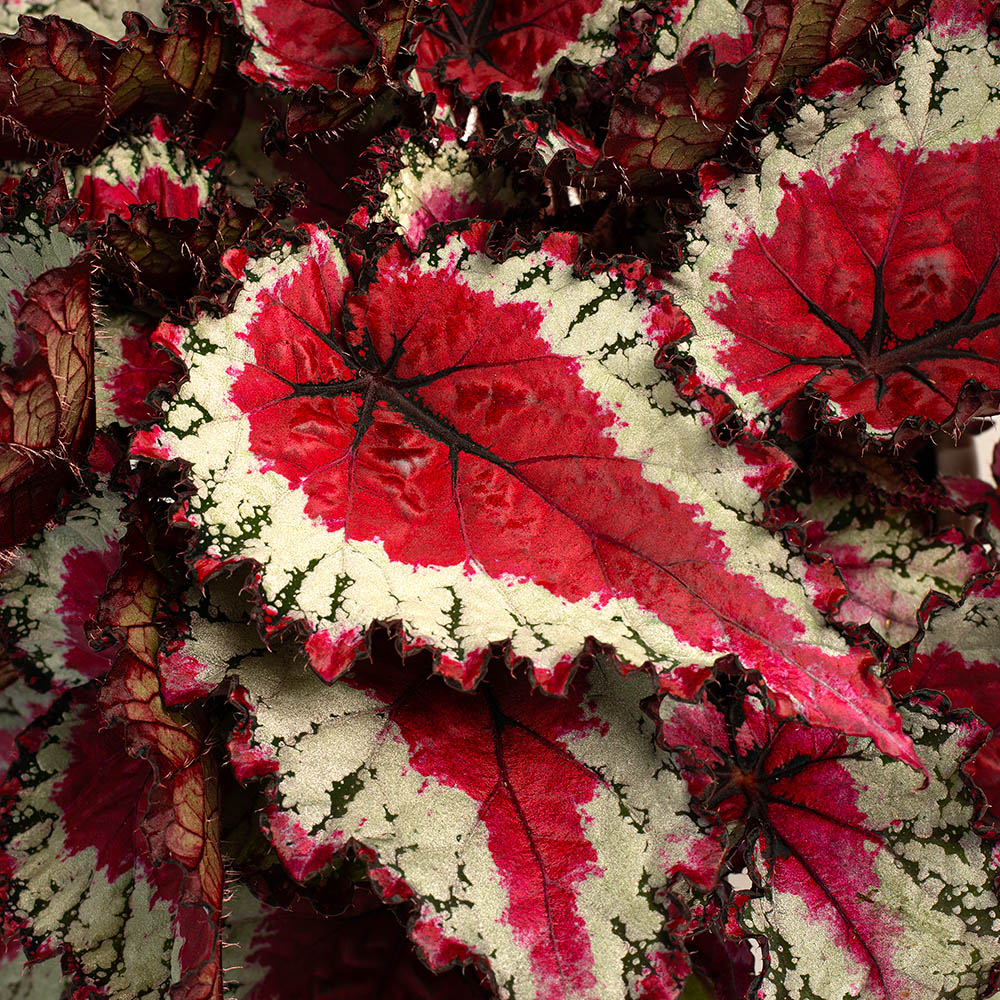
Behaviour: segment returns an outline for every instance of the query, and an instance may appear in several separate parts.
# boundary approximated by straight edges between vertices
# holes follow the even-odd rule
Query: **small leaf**
[[[25,362],[0,369],[0,549],[26,540],[56,514],[62,496],[78,483],[78,464],[87,453],[94,430],[94,326],[89,261],[84,260],[44,273],[24,289],[15,320],[19,350],[31,352]]]

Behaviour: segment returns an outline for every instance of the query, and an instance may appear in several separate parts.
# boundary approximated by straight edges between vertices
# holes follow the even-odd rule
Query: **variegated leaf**
[[[412,138],[402,144],[398,153],[398,167],[387,171],[381,181],[377,194],[378,206],[371,214],[372,222],[389,221],[411,247],[417,249],[431,225],[473,218],[499,218],[527,200],[517,189],[513,177],[498,166],[490,166],[463,144],[451,130],[442,128],[439,135],[429,138]]]
[[[787,705],[820,722],[874,735],[890,753],[910,754],[887,696],[869,674],[870,654],[846,646],[787,574],[787,556],[777,540],[747,518],[788,469],[788,459],[774,450],[723,449],[654,367],[662,309],[636,296],[631,266],[575,271],[576,240],[550,236],[541,249],[496,262],[482,252],[487,227],[480,224],[414,259],[400,246],[363,270],[357,286],[334,238],[311,228],[307,246],[245,263],[245,287],[229,316],[162,331],[191,371],[158,429],[137,435],[134,454],[189,462],[195,490],[187,509],[200,534],[195,556],[201,574],[228,560],[255,559],[268,614],[318,625],[307,646],[316,669],[329,678],[350,667],[373,620],[402,620],[413,643],[435,649],[443,672],[471,687],[493,642],[533,661],[535,682],[557,692],[588,637],[614,648],[623,661],[666,669],[735,653],[788,698]]]
[[[910,665],[890,678],[891,687],[898,694],[905,695],[917,690],[940,691],[948,697],[954,707],[971,709],[992,729],[990,739],[967,766],[967,771],[985,794],[995,819],[1000,817],[1000,668],[1000,585],[994,583],[977,589],[957,608],[945,607],[933,615],[921,639]]]
[[[248,720],[229,743],[236,774],[244,779],[274,774],[266,827],[279,854],[295,878],[307,879],[352,845],[358,845],[375,885],[385,898],[411,900],[418,909],[409,930],[425,960],[435,969],[472,961],[487,962],[501,996],[551,998],[672,997],[688,971],[685,958],[665,947],[659,894],[683,875],[702,886],[712,884],[719,848],[689,814],[685,785],[666,768],[640,704],[649,678],[595,668],[578,672],[566,698],[549,699],[499,663],[474,694],[455,691],[427,670],[426,654],[403,660],[387,644],[375,645],[374,661],[329,686],[286,656],[252,649],[252,634],[236,645],[230,624],[195,619],[191,639],[160,665],[165,678],[178,671],[187,690],[207,690],[231,674],[239,681],[234,699],[248,709]]]
[[[891,645],[899,646],[913,639],[931,610],[942,603],[941,597],[958,602],[975,577],[988,569],[987,555],[980,546],[955,529],[934,531],[927,514],[874,501],[861,496],[838,497],[834,494],[814,491],[811,501],[799,506],[799,514],[809,522],[803,532],[805,552],[829,557],[848,593],[833,613],[835,620],[847,625],[868,625]]]
[[[82,221],[104,222],[112,212],[127,218],[130,206],[152,204],[160,217],[182,219],[196,217],[208,203],[211,190],[211,173],[192,163],[179,146],[172,142],[166,125],[157,118],[151,127],[150,134],[118,142],[104,150],[88,163],[65,171],[68,192]]]
[[[118,1000],[162,1000],[174,979],[172,968],[175,947],[174,916],[167,868],[151,868],[139,828],[154,775],[147,761],[128,756],[119,729],[102,730],[93,685],[67,695],[39,731],[35,754],[23,754],[8,777],[8,796],[0,822],[0,846],[5,854],[3,884],[7,911],[25,927],[21,937],[30,955],[43,946],[65,951],[78,971],[78,985],[89,985]]]
[[[695,331],[685,348],[706,385],[727,392],[750,423],[766,428],[780,423],[783,408],[804,397],[820,400],[830,421],[851,420],[877,437],[890,438],[904,429],[961,426],[975,409],[977,390],[1000,391],[997,356],[1000,333],[1000,217],[992,212],[1000,151],[1000,103],[993,96],[1000,85],[1000,57],[983,26],[958,35],[938,29],[920,35],[901,57],[897,83],[808,103],[789,127],[764,145],[765,158],[759,176],[738,175],[709,196],[703,221],[690,233],[687,260],[673,285],[678,301],[692,319]]]
[[[91,649],[86,630],[87,622],[96,615],[98,600],[119,562],[119,541],[124,529],[120,522],[121,500],[108,490],[74,506],[62,525],[36,534],[16,552],[11,564],[0,573],[0,620],[9,638],[26,657],[26,666],[35,677],[58,691],[103,676],[110,667],[110,654]]]
[[[991,846],[970,829],[975,809],[962,781],[961,764],[985,736],[985,728],[972,719],[943,715],[931,704],[900,709],[927,771],[926,785],[904,764],[880,754],[869,741],[776,718],[756,693],[722,689],[693,704],[665,698],[661,705],[661,741],[676,752],[699,800],[730,827],[732,867],[747,864],[756,887],[738,915],[745,929],[766,943],[766,964],[758,995],[763,1000],[899,1000],[973,1000],[983,992],[1000,955],[1000,909],[995,892],[996,871]]]

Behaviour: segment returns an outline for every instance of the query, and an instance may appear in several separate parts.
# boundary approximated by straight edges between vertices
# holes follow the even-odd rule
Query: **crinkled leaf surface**
[[[28,19],[16,35],[0,37],[0,114],[14,133],[3,140],[9,156],[14,152],[34,154],[38,140],[60,149],[87,150],[98,144],[108,128],[126,116],[161,114],[181,119],[188,130],[207,128],[216,112],[209,102],[220,99],[227,80],[232,44],[222,33],[222,15],[190,3],[173,6],[174,19],[170,31],[153,28],[133,19],[124,38],[116,44],[65,18],[52,16],[43,21]]]
[[[160,27],[165,27],[164,0],[6,0],[0,12],[0,32],[12,34],[18,30],[18,18],[23,15],[40,18],[54,13],[115,41],[126,34],[121,15],[130,11],[138,12]]]
[[[119,561],[119,540],[124,529],[119,520],[121,501],[109,492],[97,493],[73,507],[63,524],[35,535],[17,551],[13,562],[0,573],[0,620],[9,638],[25,656],[32,675],[59,690],[104,676],[110,666],[110,654],[91,649],[86,632],[87,621],[97,614],[97,603]]]
[[[211,174],[190,162],[182,149],[170,140],[161,122],[155,122],[151,134],[116,143],[108,148],[87,164],[66,171],[68,190],[82,221],[104,222],[112,212],[127,218],[130,206],[153,204],[160,217],[182,219],[194,217],[208,204]]]
[[[0,367],[0,548],[14,545],[30,537],[54,515],[63,493],[76,484],[79,463],[89,447],[94,429],[94,323],[89,261],[83,260],[46,272],[21,291],[15,319],[15,352],[29,352],[25,361]]]
[[[680,874],[711,885],[719,849],[689,814],[686,787],[665,765],[640,706],[649,678],[595,669],[578,671],[566,698],[551,699],[513,676],[501,662],[473,694],[453,690],[427,670],[426,654],[403,661],[387,644],[375,647],[374,661],[330,685],[286,658],[243,647],[226,652],[217,623],[195,621],[192,639],[162,665],[163,674],[197,672],[203,685],[233,672],[240,682],[236,698],[249,709],[248,723],[231,739],[230,752],[239,778],[274,773],[267,823],[273,844],[294,876],[306,879],[353,843],[361,846],[383,896],[411,899],[418,908],[409,932],[433,969],[471,960],[487,961],[502,996],[564,998],[674,995],[678,965],[686,973],[686,963],[665,949],[657,893]]]
[[[484,1000],[489,995],[476,980],[472,970],[433,973],[416,956],[396,915],[368,890],[358,888],[351,906],[341,915],[321,915],[307,900],[300,899],[287,909],[260,902],[244,886],[237,886],[227,908],[226,931],[229,944],[227,959],[233,968],[226,975],[232,1000],[272,1000],[284,996],[300,997],[334,995],[349,1000],[366,1000],[374,995],[390,1000]],[[303,954],[310,955],[310,961],[303,962]]]
[[[195,556],[202,564],[249,557],[261,564],[260,585],[270,613],[319,624],[307,647],[316,668],[327,677],[349,668],[373,620],[402,620],[413,640],[441,653],[440,669],[470,687],[492,642],[506,642],[513,656],[533,659],[535,681],[558,691],[588,635],[634,664],[710,663],[730,652],[764,674],[798,709],[816,720],[875,735],[890,753],[910,753],[887,697],[868,672],[869,655],[848,647],[822,620],[804,592],[781,574],[786,555],[776,540],[742,516],[787,469],[783,456],[721,448],[655,369],[657,309],[637,300],[622,270],[574,273],[575,242],[552,236],[543,249],[497,263],[476,250],[485,228],[475,227],[415,261],[397,247],[365,272],[358,292],[335,242],[317,229],[304,249],[246,263],[245,286],[232,315],[177,331],[175,347],[191,371],[158,430],[136,436],[136,454],[190,462],[195,489],[188,512],[201,531]]]
[[[808,74],[835,59],[893,8],[880,0],[843,0],[834,3],[811,0],[759,0],[740,9],[725,0],[697,0],[682,7],[676,20],[659,33],[657,48],[648,70],[631,93],[616,97],[603,153],[619,164],[636,186],[655,184],[666,173],[689,170],[721,150],[740,117],[759,100],[776,96],[796,78]],[[750,20],[749,32],[744,17]]]
[[[364,64],[373,52],[373,42],[360,17],[364,5],[356,0],[290,0],[232,0],[241,25],[253,41],[249,58],[240,68],[252,79],[279,87],[306,88],[315,85],[333,90],[337,88],[339,70]]]
[[[869,625],[893,647],[912,640],[929,612],[944,597],[958,602],[975,576],[987,570],[987,557],[980,547],[955,529],[935,532],[926,513],[896,507],[859,496],[841,497],[815,490],[812,499],[798,510],[809,522],[804,534],[806,553],[829,556],[848,593],[833,613],[836,620],[847,625]]]
[[[440,6],[438,18],[427,26],[416,46],[418,73],[455,82],[467,96],[478,98],[491,84],[499,84],[503,93],[522,98],[540,98],[557,63],[564,57],[582,65],[595,65],[614,54],[619,15],[626,5],[619,0],[527,0],[521,2],[497,4],[482,0],[461,0]]]
[[[699,704],[663,699],[661,741],[677,750],[697,797],[731,827],[735,867],[746,861],[759,887],[740,914],[744,928],[766,941],[768,955],[759,997],[819,1000],[862,996],[868,1000],[974,998],[1000,956],[1000,919],[989,847],[969,828],[975,810],[962,782],[961,763],[984,737],[984,727],[969,718],[946,717],[925,706],[900,709],[930,777],[926,788],[912,769],[877,752],[870,741],[775,718],[754,694],[741,698],[738,693],[716,705],[706,696]]]
[[[676,281],[677,300],[693,320],[695,332],[686,348],[706,384],[726,391],[748,418],[765,426],[775,422],[784,405],[805,395],[822,399],[830,420],[854,420],[876,436],[893,436],[905,425],[961,424],[975,407],[964,398],[971,387],[1000,390],[997,356],[1000,343],[1000,220],[991,210],[998,175],[1000,105],[989,96],[1000,83],[1000,56],[980,32],[957,36],[921,36],[901,58],[897,86],[871,88],[860,101],[809,105],[766,156],[760,177],[739,176],[709,197],[705,218],[690,240],[688,262]]]
[[[931,619],[910,665],[890,678],[891,688],[901,696],[923,688],[944,693],[956,708],[971,708],[993,731],[992,736],[979,753],[967,766],[968,772],[985,793],[995,816],[1000,816],[1000,738],[996,735],[1000,726],[1000,652],[997,641],[1000,630],[1000,586],[994,584],[980,588],[959,607],[941,609]]]
[[[172,983],[171,960],[174,942],[172,897],[148,862],[139,823],[144,813],[153,776],[149,763],[128,756],[120,729],[102,730],[94,688],[88,685],[64,699],[42,734],[37,753],[22,756],[11,773],[15,780],[0,824],[0,843],[6,856],[5,892],[8,911],[27,926],[22,936],[28,952],[49,944],[68,951],[86,983],[106,991],[107,997],[160,999]]]

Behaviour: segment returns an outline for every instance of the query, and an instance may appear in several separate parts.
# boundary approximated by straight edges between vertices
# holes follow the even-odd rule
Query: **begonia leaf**
[[[416,44],[417,74],[456,83],[464,94],[477,99],[489,85],[499,84],[504,94],[521,98],[540,98],[558,62],[565,58],[586,66],[597,64],[614,54],[619,16],[625,5],[619,0],[574,0],[567,2],[536,0],[514,4],[497,4],[476,0],[464,0],[439,6],[437,19],[429,23]]]
[[[74,506],[60,526],[36,534],[16,552],[10,565],[0,571],[0,620],[9,638],[25,656],[31,674],[59,691],[103,676],[111,666],[109,654],[91,649],[85,626],[97,614],[97,602],[119,561],[119,540],[124,529],[119,520],[121,501],[109,492],[95,494]]]
[[[315,84],[330,90],[337,89],[340,70],[367,62],[373,51],[372,40],[360,18],[363,4],[355,0],[323,0],[319,4],[303,0],[232,0],[240,23],[252,41],[250,57],[240,68],[252,79],[281,87],[307,88]]]
[[[688,260],[676,282],[676,297],[693,321],[695,333],[685,347],[705,385],[726,391],[749,421],[767,427],[777,423],[785,406],[806,396],[822,401],[829,420],[852,420],[873,435],[890,438],[906,429],[962,425],[978,405],[973,390],[1000,390],[997,357],[1000,318],[999,223],[987,209],[998,172],[1000,105],[987,96],[1000,84],[1000,61],[982,30],[957,36],[923,35],[900,59],[900,77],[896,87],[875,87],[852,101],[809,104],[765,158],[760,177],[739,176],[709,196],[705,218],[690,239]]]
[[[82,259],[73,264],[47,271],[20,292],[14,320],[16,336],[11,339],[16,353],[30,352],[24,362],[0,367],[0,548],[14,545],[31,536],[55,514],[62,495],[78,482],[78,465],[87,453],[94,430],[94,324],[89,261]]]
[[[794,80],[831,63],[894,8],[881,0],[841,0],[835,3],[812,0],[756,0],[739,12],[726,0],[699,0],[686,6],[665,32],[674,44],[673,58],[661,69],[656,58],[631,93],[616,98],[603,153],[622,167],[633,186],[656,184],[665,173],[689,170],[720,151],[739,120],[756,102],[777,96]],[[741,31],[740,13],[750,20],[749,32]]]
[[[687,972],[686,960],[661,940],[665,922],[657,894],[682,875],[703,886],[712,884],[720,848],[690,815],[685,784],[666,768],[640,704],[650,681],[642,674],[625,679],[616,671],[580,670],[565,698],[548,698],[499,663],[474,693],[455,691],[428,670],[426,654],[403,659],[386,643],[375,648],[373,662],[331,685],[277,653],[219,644],[219,630],[194,619],[191,639],[160,666],[165,675],[177,669],[207,685],[220,682],[231,672],[240,685],[233,696],[249,715],[229,743],[236,775],[244,779],[273,774],[266,824],[276,849],[293,875],[305,880],[355,843],[368,863],[373,884],[384,897],[416,905],[409,933],[433,970],[471,961],[488,963],[501,996],[548,998],[674,996]]]
[[[159,113],[182,122],[187,130],[196,131],[226,122],[213,122],[212,101],[220,98],[228,77],[233,44],[224,34],[222,15],[193,4],[178,4],[172,7],[173,22],[168,30],[155,29],[137,18],[129,18],[127,34],[116,44],[62,17],[49,16],[46,20],[25,19],[16,35],[0,36],[0,116],[14,133],[3,140],[7,155],[31,150],[39,140],[57,149],[89,150],[100,142],[110,127],[127,118]]]
[[[165,27],[164,0],[6,0],[0,11],[0,33],[14,34],[17,30],[20,16],[25,15],[39,19],[53,13],[115,41],[125,34],[122,17],[127,12],[138,12],[158,26]]]
[[[113,667],[99,695],[105,718],[121,724],[121,738],[130,755],[147,762],[155,776],[139,826],[148,849],[146,861],[166,867],[174,902],[177,936],[171,997],[180,1000],[216,1000],[221,997],[222,977],[220,928],[223,882],[219,824],[219,785],[216,761],[207,748],[207,723],[193,712],[165,707],[161,694],[157,665],[160,637],[156,621],[165,581],[152,566],[148,539],[144,535],[146,515],[135,516],[123,544],[124,555],[119,569],[109,582],[97,619],[104,632],[120,639]]]
[[[473,970],[432,973],[416,956],[396,915],[370,891],[359,888],[350,907],[341,915],[321,914],[303,898],[287,909],[269,905],[255,898],[246,888],[238,885],[228,906],[226,925],[229,941],[228,959],[239,956],[229,977],[232,1000],[276,1000],[284,996],[322,996],[333,989],[346,1000],[360,1000],[375,993],[386,1000],[484,1000],[489,994],[476,982]],[[303,951],[311,955],[312,961],[302,962]]]
[[[990,738],[966,769],[986,796],[994,817],[1000,817],[1000,665],[997,637],[1000,632],[1000,585],[995,583],[982,586],[957,608],[943,608],[933,615],[908,668],[891,675],[891,688],[902,696],[921,689],[943,692],[955,708],[972,709],[992,730]]]
[[[661,703],[661,741],[676,751],[697,798],[731,829],[733,865],[747,864],[758,886],[738,914],[744,928],[767,944],[764,975],[757,995],[762,998],[844,998],[934,1000],[975,996],[984,989],[1000,953],[1000,918],[990,846],[969,829],[975,806],[963,787],[961,764],[984,738],[985,728],[970,717],[942,716],[930,705],[900,709],[928,772],[928,783],[922,788],[912,769],[879,753],[869,741],[776,718],[756,694],[730,693],[715,703],[710,693],[694,704],[667,698]]]
[[[51,689],[47,692],[40,692],[29,686],[9,663],[4,663],[2,673],[3,686],[0,690],[0,774],[5,774],[18,755],[18,736],[49,710],[60,693]],[[0,649],[0,661],[5,656],[6,650]]]
[[[313,623],[307,649],[319,673],[333,677],[351,666],[373,621],[402,621],[413,643],[434,648],[440,670],[466,686],[474,685],[492,643],[505,643],[510,656],[532,659],[535,682],[559,692],[588,637],[614,648],[623,661],[666,668],[737,654],[787,696],[786,710],[876,737],[887,751],[914,759],[887,696],[869,674],[870,654],[847,647],[782,570],[788,558],[778,541],[744,517],[787,472],[788,460],[774,450],[722,449],[654,367],[659,308],[635,297],[627,270],[593,268],[584,278],[575,273],[576,241],[552,236],[541,249],[496,262],[480,252],[487,230],[480,224],[415,260],[399,245],[366,269],[356,286],[335,240],[314,228],[307,246],[244,263],[245,287],[229,316],[173,329],[170,343],[191,370],[159,427],[136,435],[135,454],[190,463],[195,490],[185,509],[200,536],[192,555],[202,575],[226,560],[255,559],[267,615]]]
[[[809,521],[804,531],[804,550],[811,555],[828,556],[848,592],[833,614],[834,619],[846,625],[868,625],[892,646],[899,646],[913,639],[929,612],[944,599],[959,601],[974,578],[988,570],[987,557],[981,547],[954,528],[935,532],[927,514],[857,496],[841,497],[815,490],[809,502],[799,507],[799,513]]]
[[[106,315],[102,320],[95,355],[96,421],[100,429],[116,422],[129,426],[154,419],[158,411],[148,400],[151,393],[176,379],[178,374],[176,358],[151,342],[151,336],[157,324],[148,320],[126,314]]]
[[[8,794],[0,824],[0,844],[5,856],[3,887],[7,911],[23,924],[21,939],[30,958],[39,948],[64,951],[80,985],[98,989],[111,998],[161,998],[176,980],[173,957],[184,936],[176,926],[177,904],[171,866],[156,866],[148,856],[140,824],[148,808],[154,774],[148,762],[128,755],[120,728],[102,729],[93,685],[77,688],[58,703],[49,717],[41,721],[36,753],[23,753],[8,777]]]
[[[128,218],[131,205],[154,205],[158,217],[183,219],[195,217],[208,203],[211,187],[211,173],[192,164],[181,148],[171,141],[162,123],[157,122],[151,135],[116,143],[104,150],[90,162],[67,172],[68,191],[82,222],[105,222],[112,213]]]
[[[434,136],[430,140],[413,138],[402,143],[398,151],[398,167],[389,170],[379,167],[383,174],[375,197],[378,203],[370,213],[372,224],[388,220],[414,250],[418,247],[431,226],[472,218],[500,218],[528,200],[518,188],[513,177],[500,167],[485,162],[447,130],[442,129],[442,134]]]

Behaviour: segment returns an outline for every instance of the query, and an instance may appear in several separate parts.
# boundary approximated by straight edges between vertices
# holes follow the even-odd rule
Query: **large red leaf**
[[[25,362],[0,367],[0,548],[14,545],[30,537],[56,513],[60,497],[77,482],[79,464],[86,454],[94,429],[94,324],[89,261],[84,260],[46,272],[21,291],[14,322],[19,336],[14,342],[15,352],[29,352]]]
[[[233,697],[249,714],[229,744],[233,765],[241,779],[273,774],[266,822],[270,837],[288,869],[301,880],[317,873],[352,845],[358,845],[376,887],[389,900],[411,900],[418,907],[409,932],[432,968],[487,961],[503,995],[561,1000],[623,996],[673,997],[687,972],[686,960],[661,941],[666,916],[659,910],[660,894],[682,875],[702,886],[712,883],[720,848],[690,816],[684,783],[668,776],[640,704],[650,682],[643,674],[626,679],[598,668],[578,672],[566,697],[551,700],[499,663],[474,694],[455,691],[429,672],[426,654],[404,660],[384,641],[375,648],[372,662],[330,686],[282,656],[254,647],[258,637],[213,615],[213,620],[194,619],[192,637],[160,666],[168,684],[192,692],[209,690],[230,676],[239,681]]]
[[[878,753],[870,741],[777,719],[757,693],[727,682],[709,687],[698,703],[665,698],[661,705],[661,741],[675,750],[697,799],[730,828],[732,869],[747,865],[757,886],[739,914],[743,927],[765,940],[768,952],[760,998],[864,997],[868,1000],[941,1000],[975,995],[984,988],[1000,955],[1000,920],[991,847],[969,829],[975,810],[962,784],[961,764],[984,738],[985,728],[973,719],[942,715],[931,705],[904,708],[903,715],[927,769],[928,784],[923,788],[911,769]]]
[[[874,435],[892,436],[905,427],[933,428],[946,423],[961,425],[976,408],[975,389],[1000,390],[997,356],[1000,349],[1000,218],[992,211],[1000,161],[1000,104],[985,99],[972,112],[958,94],[1000,85],[1000,65],[987,47],[985,30],[953,38],[931,36],[902,56],[899,89],[877,88],[842,109],[835,100],[807,109],[765,160],[761,177],[738,177],[710,196],[704,222],[691,239],[692,254],[677,283],[680,304],[691,315],[695,331],[688,348],[706,385],[726,391],[750,420],[766,425],[775,421],[785,406],[805,395],[822,400],[830,420],[853,420]]]
[[[136,454],[188,461],[196,488],[187,509],[201,533],[194,554],[202,574],[226,559],[255,558],[268,614],[316,623],[307,648],[316,668],[328,678],[350,667],[373,620],[403,621],[413,642],[441,653],[440,669],[466,686],[474,685],[491,643],[504,642],[511,656],[532,658],[536,683],[559,691],[588,636],[614,647],[622,660],[665,669],[735,653],[786,696],[786,709],[878,738],[889,753],[911,754],[886,695],[869,673],[870,655],[847,647],[780,568],[788,558],[776,540],[745,516],[784,475],[788,461],[777,452],[717,447],[698,414],[681,402],[654,367],[660,308],[637,299],[629,269],[592,269],[584,278],[575,272],[576,240],[551,236],[542,249],[495,262],[481,252],[486,227],[475,226],[415,260],[399,246],[365,269],[357,292],[335,241],[313,229],[307,247],[246,263],[245,287],[231,316],[172,331],[191,376],[168,407],[163,428],[136,436]]]

